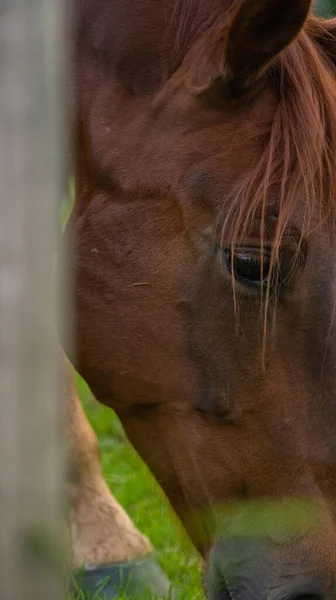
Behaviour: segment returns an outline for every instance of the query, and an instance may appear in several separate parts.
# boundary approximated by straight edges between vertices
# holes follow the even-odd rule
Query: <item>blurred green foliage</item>
[[[317,14],[326,18],[330,18],[334,16],[336,16],[336,0],[316,0],[315,3],[315,11]]]

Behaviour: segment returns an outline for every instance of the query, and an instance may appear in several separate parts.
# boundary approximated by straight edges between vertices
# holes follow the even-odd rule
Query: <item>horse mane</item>
[[[279,249],[284,232],[296,208],[305,198],[305,215],[301,233],[302,239],[308,235],[313,222],[318,226],[326,220],[333,227],[336,220],[336,37],[329,32],[336,31],[336,19],[326,20],[310,15],[301,33],[278,57],[267,70],[266,77],[279,99],[270,132],[260,131],[257,139],[259,150],[257,163],[242,177],[233,193],[224,204],[227,214],[221,237],[230,238],[233,244],[244,237],[248,223],[252,222],[256,213],[264,214],[273,190],[278,189],[278,227],[273,244],[276,251]],[[177,65],[196,40],[196,50],[192,60],[198,71],[211,72],[208,77],[226,78],[226,67],[224,57],[214,58],[218,52],[218,40],[227,23],[228,16],[239,0],[212,0],[211,11],[203,10],[209,0],[174,0],[173,8],[177,61]],[[314,219],[317,212],[320,219]]]
[[[173,47],[171,61],[174,68],[179,65],[192,44],[203,34],[207,31],[212,30],[215,23],[222,22],[227,18],[235,4],[241,0],[172,0],[174,1],[167,0],[169,4],[167,28],[168,34],[173,33]]]
[[[320,43],[319,39],[327,38],[332,24],[336,27],[336,19],[327,21],[311,16],[306,26],[295,41],[284,50],[265,74],[279,98],[270,133],[261,133],[259,142],[261,149],[259,160],[238,184],[230,201],[230,219],[226,219],[226,224],[230,223],[230,237],[234,242],[245,235],[247,226],[257,213],[265,214],[272,188],[278,189],[278,209],[277,228],[274,241],[274,248],[277,253],[283,236],[296,208],[305,199],[304,216],[301,234],[302,239],[314,229],[327,221],[333,231],[336,220],[336,70],[332,58]]]
[[[265,227],[265,218],[272,190],[277,189],[277,222],[272,243],[270,273],[276,268],[284,235],[297,209],[301,207],[304,199],[302,224],[299,233],[297,257],[310,234],[324,224],[329,228],[330,240],[334,239],[336,219],[336,76],[335,55],[328,52],[328,45],[336,48],[336,42],[328,31],[336,30],[336,19],[327,21],[311,16],[297,39],[282,52],[265,74],[278,97],[278,102],[270,132],[261,132],[259,142],[261,151],[255,165],[242,177],[232,195],[226,202],[226,215],[221,231],[222,245],[229,240],[232,248],[244,240],[250,224],[254,222],[256,214],[260,217],[260,243],[262,250],[267,243]],[[265,299],[261,289],[261,316],[263,323],[263,334],[261,356],[264,369],[271,293],[271,278],[269,276]],[[238,316],[238,307],[234,275],[232,271],[235,311]],[[274,332],[276,318],[276,303],[272,303],[272,319]],[[319,40],[328,40],[326,49]],[[335,313],[336,304],[331,318]]]
[[[250,224],[259,216],[261,248],[267,243],[265,228],[265,218],[270,199],[276,189],[277,222],[272,243],[271,271],[276,267],[284,235],[298,208],[303,208],[303,220],[299,232],[298,255],[308,235],[326,223],[331,234],[335,234],[336,214],[336,42],[335,36],[336,19],[326,20],[310,15],[301,33],[277,58],[267,70],[265,75],[278,100],[270,130],[258,132],[256,163],[241,178],[230,196],[226,199],[220,228],[222,245],[234,247],[245,239]],[[200,35],[196,43],[196,51],[191,62],[197,66],[197,72],[208,73],[209,77],[220,78],[225,82],[226,68],[222,46],[222,54],[217,61],[219,33],[226,28],[229,9],[237,2],[228,1],[226,15],[215,13],[214,19],[206,23],[203,30],[200,23],[194,20],[193,33],[188,35],[192,42]],[[199,4],[193,0],[183,0],[185,4],[182,12],[184,21],[179,30],[176,47],[182,49],[181,40],[185,34],[188,21],[195,16],[193,6]],[[264,362],[270,292],[270,282],[265,297],[261,302],[264,330],[262,355]],[[237,307],[236,288],[232,269],[232,279],[236,311]],[[175,0],[177,6],[181,5],[180,0]],[[274,307],[273,324],[276,320]],[[236,101],[245,102],[243,97]]]

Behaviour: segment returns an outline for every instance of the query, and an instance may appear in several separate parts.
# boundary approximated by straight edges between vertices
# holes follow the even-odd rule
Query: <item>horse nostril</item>
[[[290,590],[283,591],[282,595],[278,596],[274,596],[274,600],[325,600],[326,596],[325,595],[326,588],[322,581],[318,581],[314,580],[309,582],[303,582]]]
[[[303,594],[297,595],[296,594],[294,595],[288,596],[288,599],[286,600],[324,600],[324,599],[321,595],[311,594],[307,594],[301,595]]]

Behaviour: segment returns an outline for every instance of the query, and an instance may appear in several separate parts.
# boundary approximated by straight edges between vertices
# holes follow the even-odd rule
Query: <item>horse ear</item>
[[[300,31],[306,21],[310,8],[311,0],[244,0],[239,4],[228,28],[226,42],[226,66],[229,79],[239,87],[245,88],[255,81],[270,63],[286,46],[290,44]]]

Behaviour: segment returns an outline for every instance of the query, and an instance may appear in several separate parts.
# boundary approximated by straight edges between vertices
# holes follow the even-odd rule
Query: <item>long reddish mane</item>
[[[324,20],[311,15],[297,39],[284,50],[265,74],[278,97],[276,113],[270,131],[260,131],[258,142],[260,151],[258,160],[239,182],[232,196],[228,199],[229,217],[226,221],[227,228],[223,233],[234,243],[246,234],[246,228],[257,212],[263,212],[272,190],[278,189],[278,226],[273,247],[279,248],[284,231],[299,203],[305,198],[305,211],[302,238],[308,234],[312,225],[314,216],[318,213],[320,219],[327,219],[332,227],[336,220],[336,70],[335,57],[328,54],[328,37],[331,30],[336,31],[336,19]],[[203,0],[174,0],[174,19],[177,24],[176,52],[181,53],[193,43],[197,37],[204,34],[193,59],[201,70],[203,64],[209,65],[209,54],[214,46],[218,46],[219,32],[224,30],[232,7],[236,2],[215,0],[211,16],[202,20]],[[225,78],[225,61],[215,61],[217,71],[211,76]],[[336,49],[336,38],[329,44]]]
[[[301,233],[303,237],[309,234],[312,224],[316,227],[317,223],[313,218],[318,213],[320,220],[328,219],[331,226],[335,224],[336,216],[336,71],[329,55],[317,40],[327,36],[331,22],[311,17],[306,28],[300,35],[297,40],[286,49],[268,71],[267,76],[278,95],[279,100],[270,133],[260,135],[261,154],[259,160],[240,182],[232,199],[231,210],[235,212],[233,239],[245,234],[246,225],[258,210],[263,212],[270,195],[270,191],[275,185],[279,191],[278,224],[275,242],[276,249],[280,244],[284,231],[298,204],[304,197],[305,203],[304,225]]]
[[[279,100],[270,133],[260,135],[261,154],[258,161],[239,183],[230,201],[229,215],[224,224],[222,236],[229,235],[232,245],[244,237],[249,223],[253,222],[256,213],[264,215],[272,189],[277,188],[278,216],[272,253],[271,270],[276,263],[285,231],[298,207],[303,209],[303,223],[300,233],[301,241],[325,222],[331,235],[335,234],[336,214],[336,71],[334,61],[317,39],[327,38],[329,28],[332,24],[336,27],[336,19],[331,22],[311,17],[306,28],[300,35],[279,57],[269,70],[267,76],[278,95]],[[270,290],[268,286],[266,301],[262,306],[264,326],[263,357],[265,352],[269,298]],[[263,223],[261,218],[261,239],[265,235]],[[276,319],[273,312],[273,326]]]
[[[300,235],[301,241],[309,236],[314,229],[326,223],[331,235],[335,234],[336,214],[336,72],[334,60],[317,40],[328,38],[330,25],[336,26],[336,19],[331,22],[311,17],[306,28],[300,35],[279,57],[266,74],[279,98],[270,133],[260,135],[261,152],[259,160],[239,182],[233,196],[229,200],[229,211],[222,230],[222,236],[229,236],[232,246],[245,236],[249,224],[257,213],[264,215],[272,190],[276,187],[278,204],[277,223],[272,251],[271,270],[276,264],[285,231],[298,207],[302,206],[304,213]],[[264,326],[262,357],[264,362],[265,353],[270,289],[268,285],[266,301],[261,304]],[[263,218],[261,220],[261,239],[265,235]],[[275,310],[272,317],[275,326]]]
[[[336,221],[336,73],[335,56],[328,53],[329,47],[336,50],[336,39],[328,32],[336,30],[336,19],[325,20],[310,16],[303,30],[295,41],[288,46],[268,69],[266,76],[278,99],[273,121],[269,131],[260,130],[256,142],[260,150],[257,154],[255,163],[240,179],[232,194],[225,202],[225,219],[221,235],[223,244],[231,243],[233,247],[246,236],[247,229],[254,220],[255,215],[261,215],[261,244],[265,237],[263,217],[272,194],[276,189],[277,205],[277,224],[273,244],[271,268],[276,264],[284,233],[297,209],[303,209],[303,222],[300,233],[301,240],[305,239],[312,231],[326,222],[333,234]],[[226,79],[226,66],[221,57],[217,61],[219,33],[224,30],[228,19],[228,13],[219,17],[215,10],[212,21],[203,24],[196,18],[195,5],[203,5],[189,0],[182,6],[180,0],[176,0],[176,9],[183,15],[176,46],[181,49],[181,39],[189,39],[185,34],[189,20],[193,23],[189,40],[198,35],[204,34],[197,43],[196,53],[192,62],[197,65],[197,71],[209,69],[209,53],[213,52],[212,67],[216,65],[209,77]],[[264,333],[266,328],[268,299],[264,305]],[[232,0],[227,6],[232,8]]]

